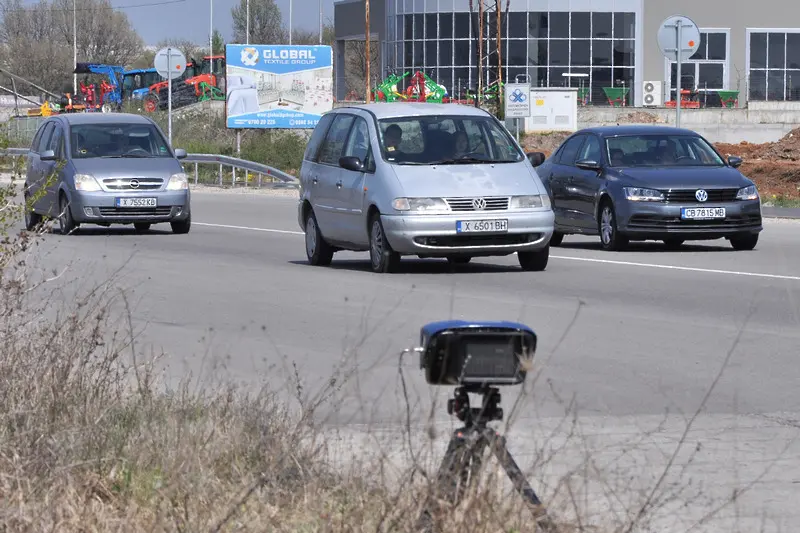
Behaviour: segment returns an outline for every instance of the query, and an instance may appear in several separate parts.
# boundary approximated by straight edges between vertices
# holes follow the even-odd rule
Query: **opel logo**
[[[129,186],[133,189],[134,189],[138,188],[140,184],[138,180],[136,179],[131,179],[129,183]]]
[[[708,195],[707,191],[706,191],[702,189],[696,191],[695,195],[696,199],[700,202],[704,202],[708,200]]]
[[[474,209],[479,210],[484,210],[486,207],[486,200],[483,198],[474,198],[472,202]]]

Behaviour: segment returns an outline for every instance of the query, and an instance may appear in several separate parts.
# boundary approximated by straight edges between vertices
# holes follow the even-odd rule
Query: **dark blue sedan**
[[[665,126],[607,126],[580,130],[567,138],[549,158],[538,152],[527,154],[549,191],[555,215],[555,231],[550,243],[557,247],[567,234],[599,235],[604,250],[622,250],[630,241],[661,240],[670,248],[679,248],[686,240],[728,239],[735,250],[752,250],[756,246],[762,226],[761,205],[757,187],[737,169],[743,160],[732,156],[725,160],[707,140],[693,131]]]

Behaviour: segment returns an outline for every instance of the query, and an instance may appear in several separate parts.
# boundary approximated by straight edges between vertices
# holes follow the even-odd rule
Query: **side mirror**
[[[731,167],[736,168],[737,168],[743,163],[743,159],[737,156],[729,156],[728,159],[728,163]]]
[[[188,155],[185,149],[178,148],[174,150],[174,154],[177,159],[185,159]]]
[[[364,164],[359,157],[351,156],[347,156],[339,158],[339,166],[345,169],[356,172],[364,172]]]
[[[600,164],[596,161],[587,159],[583,159],[578,161],[575,163],[576,167],[586,170],[598,171],[602,168]]]
[[[40,160],[45,161],[55,161],[57,158],[55,152],[52,150],[44,150],[40,155]]]
[[[540,166],[544,162],[546,158],[543,152],[532,152],[525,154],[533,166],[536,167]]]

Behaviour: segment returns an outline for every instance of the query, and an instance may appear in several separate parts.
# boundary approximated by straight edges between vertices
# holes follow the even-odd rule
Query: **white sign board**
[[[527,118],[531,116],[531,107],[530,103],[531,97],[531,88],[530,84],[524,83],[510,83],[505,85],[505,118]]]
[[[165,47],[158,51],[154,58],[154,67],[161,76],[168,79],[173,80],[181,76],[186,71],[186,59],[183,53],[178,49],[170,47]]]
[[[658,45],[663,55],[672,62],[679,62],[679,56],[681,62],[688,60],[696,52],[700,45],[701,39],[701,35],[698,26],[688,17],[680,15],[674,15],[665,19],[661,24],[657,33],[657,39]]]
[[[526,132],[563,131],[573,132],[578,129],[577,118],[577,88],[537,88],[531,92],[530,98],[532,111],[530,118],[525,120],[524,128]]]

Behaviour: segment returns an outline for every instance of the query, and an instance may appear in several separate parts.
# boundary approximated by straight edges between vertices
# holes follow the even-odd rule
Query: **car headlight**
[[[88,192],[94,192],[101,191],[102,189],[99,183],[92,175],[86,174],[75,174],[74,177],[75,189],[79,191]]]
[[[398,211],[437,211],[448,210],[448,206],[444,200],[440,198],[408,198],[402,197],[400,198],[395,198],[392,203],[393,208]]]
[[[545,194],[543,195],[513,196],[511,199],[510,207],[514,209],[541,208],[549,208],[551,204],[549,195]]]
[[[746,187],[740,189],[737,194],[737,200],[755,200],[759,198],[759,194],[755,185],[750,186]]]
[[[166,190],[184,190],[188,189],[188,179],[185,173],[178,173],[171,176],[167,185]]]
[[[660,191],[648,188],[630,187],[625,187],[624,192],[628,200],[633,201],[664,201],[664,194]]]

